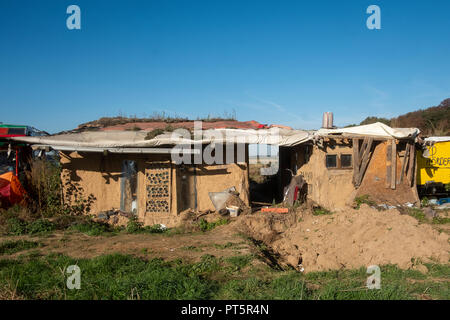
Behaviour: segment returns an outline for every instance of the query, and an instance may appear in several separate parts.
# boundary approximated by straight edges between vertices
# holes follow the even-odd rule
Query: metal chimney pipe
[[[331,112],[325,112],[323,113],[322,128],[330,129],[333,128],[333,113]]]

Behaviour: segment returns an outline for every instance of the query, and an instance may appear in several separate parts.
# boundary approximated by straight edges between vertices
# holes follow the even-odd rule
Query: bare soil
[[[122,234],[107,236],[90,236],[77,232],[57,232],[47,236],[40,236],[0,237],[0,241],[24,239],[41,242],[43,246],[33,250],[39,250],[42,254],[59,253],[76,258],[90,258],[101,255],[114,253],[131,254],[147,258],[161,258],[167,260],[182,259],[188,262],[200,261],[201,256],[208,254],[220,257],[227,257],[242,254],[249,254],[252,249],[251,244],[236,232],[234,228],[227,225],[216,227],[213,231],[169,235],[163,234]],[[21,251],[7,257],[15,257],[25,252]]]
[[[359,210],[353,208],[328,215],[313,215],[311,210],[304,210],[296,214],[291,214],[283,216],[279,214],[262,214],[245,217],[242,221],[241,229],[257,239],[269,244],[285,263],[306,272],[357,268],[372,265],[396,264],[403,269],[415,268],[419,264],[427,262],[449,263],[449,237],[446,232],[428,224],[421,224],[414,218],[408,215],[402,215],[397,209],[379,211],[363,204]]]

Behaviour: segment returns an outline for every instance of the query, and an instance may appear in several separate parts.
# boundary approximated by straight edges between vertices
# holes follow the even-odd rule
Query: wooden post
[[[357,181],[357,186],[359,186],[360,185],[362,181],[369,162],[370,160],[371,150],[373,142],[373,138],[366,138],[365,140],[367,139],[366,147],[364,150],[363,155],[361,159],[361,165],[358,176]]]
[[[392,153],[391,160],[392,160],[391,165],[391,189],[396,189],[396,181],[397,161],[397,155],[396,140],[394,139],[392,140],[391,141],[391,149]]]
[[[409,158],[410,147],[410,143],[408,142],[406,145],[405,154],[403,159],[399,182],[398,184],[402,183],[405,173]]]
[[[355,139],[355,138],[351,141],[353,141],[353,183],[356,187],[357,182],[357,178],[359,174],[360,161],[359,158],[359,139]]]
[[[388,188],[391,186],[391,181],[392,169],[391,171],[392,163],[392,145],[387,142],[386,141],[387,146],[386,147],[386,180],[385,187]]]
[[[414,185],[415,173],[415,159],[416,153],[415,146],[411,144],[411,148],[409,156],[409,160],[408,177],[409,183],[411,187]]]

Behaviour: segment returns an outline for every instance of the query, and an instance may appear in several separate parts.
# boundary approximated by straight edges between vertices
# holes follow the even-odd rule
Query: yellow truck
[[[425,139],[425,148],[417,151],[417,186],[420,195],[434,195],[438,197],[443,196],[449,196],[450,192],[450,137],[430,137]]]

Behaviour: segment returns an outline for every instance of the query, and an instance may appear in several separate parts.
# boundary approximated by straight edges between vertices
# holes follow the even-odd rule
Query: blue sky
[[[235,111],[238,119],[290,125],[296,128],[312,129],[320,126],[323,111],[333,111],[336,125],[358,123],[369,115],[388,117],[435,105],[450,95],[450,0],[420,1],[306,1],[216,0],[154,1],[42,0],[38,1],[0,0],[0,121],[5,123],[26,124],[51,132],[74,128],[80,123],[104,116],[129,115],[144,116],[157,112],[194,118],[210,114],[216,116]],[[76,3],[81,9],[81,30],[67,30],[66,25],[66,7]],[[366,9],[371,3],[381,7],[381,30],[369,30],[366,26]]]

